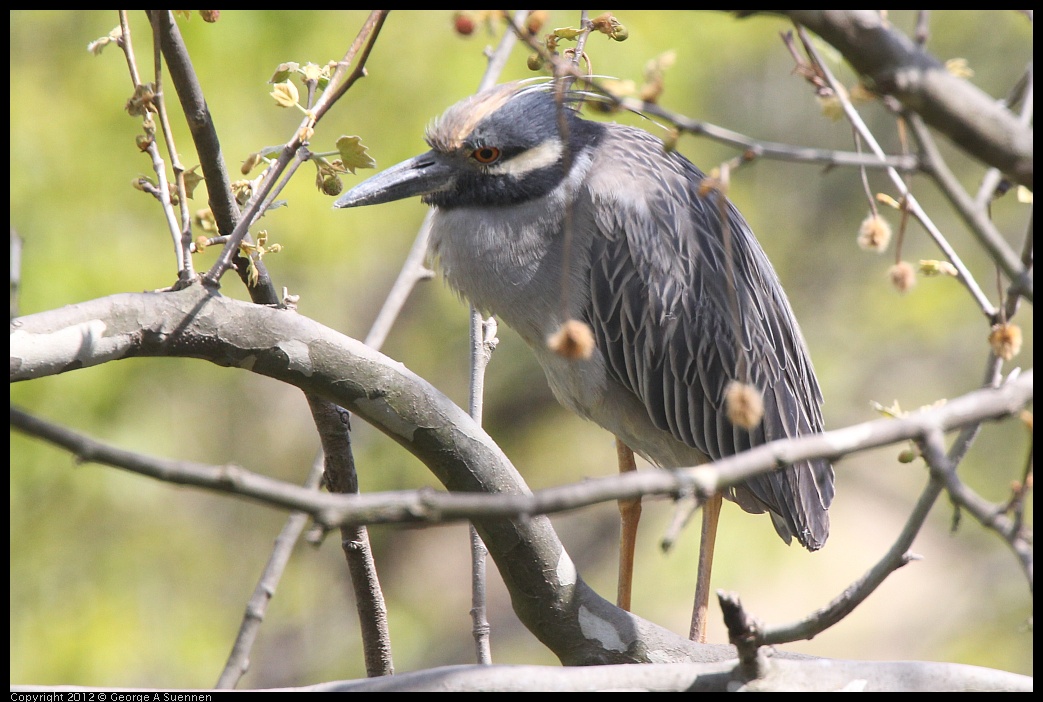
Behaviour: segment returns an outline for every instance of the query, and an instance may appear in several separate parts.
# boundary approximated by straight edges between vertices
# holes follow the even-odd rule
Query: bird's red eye
[[[475,149],[470,156],[480,164],[487,165],[494,163],[500,158],[501,153],[498,148],[486,146]]]

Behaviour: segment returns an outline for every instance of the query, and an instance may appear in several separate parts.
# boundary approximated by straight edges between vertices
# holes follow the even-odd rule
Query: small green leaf
[[[579,29],[570,27],[565,27],[559,28],[553,30],[552,34],[559,38],[569,40],[576,40],[583,31]]]
[[[289,81],[285,81],[280,83],[275,84],[273,90],[270,94],[275,100],[280,107],[292,107],[297,105],[299,100],[299,94],[295,85]]]
[[[377,164],[375,160],[367,154],[367,147],[361,144],[361,139],[357,136],[342,136],[337,140],[336,145],[341,157],[344,168],[354,174],[356,168],[375,168]]]
[[[187,170],[184,174],[184,182],[186,195],[189,199],[193,197],[194,190],[204,179],[202,175],[195,171],[199,168],[199,164]]]
[[[289,62],[280,64],[268,82],[272,84],[281,83],[286,81],[290,78],[292,74],[298,70],[299,66],[296,62]]]

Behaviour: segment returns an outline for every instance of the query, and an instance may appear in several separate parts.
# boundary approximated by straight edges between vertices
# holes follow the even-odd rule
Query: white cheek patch
[[[511,175],[517,177],[523,176],[529,173],[554,164],[562,157],[562,145],[560,140],[554,139],[544,142],[488,169],[488,173],[495,175]]]

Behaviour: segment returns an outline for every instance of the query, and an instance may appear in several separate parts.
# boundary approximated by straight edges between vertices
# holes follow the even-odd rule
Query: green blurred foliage
[[[273,509],[76,462],[63,452],[11,432],[11,683],[194,687],[213,685],[231,646],[243,609],[285,516]],[[160,288],[176,280],[172,248],[158,204],[129,184],[152,167],[133,144],[141,123],[123,110],[132,90],[125,59],[115,45],[94,57],[84,47],[118,24],[115,12],[11,12],[11,227],[24,239],[19,306],[23,315],[120,292]],[[955,280],[932,277],[901,297],[885,281],[894,253],[868,254],[854,245],[867,206],[858,172],[762,160],[734,175],[730,192],[772,258],[800,319],[826,396],[829,428],[875,418],[870,400],[911,408],[978,387],[987,353],[988,324]],[[131,360],[12,386],[11,402],[125,449],[216,464],[231,462],[286,481],[303,481],[318,444],[302,395],[267,379],[195,361]],[[831,657],[965,661],[1025,673],[1032,671],[1031,597],[1017,563],[999,540],[967,520],[950,535],[951,509],[941,500],[914,549],[925,558],[901,570],[847,620],[815,640],[788,648]],[[672,110],[769,141],[852,150],[851,128],[824,117],[777,34],[790,28],[778,18],[735,19],[720,12],[617,11],[631,36],[622,44],[594,35],[586,46],[596,73],[639,81],[646,61],[675,49],[661,104]],[[877,560],[898,532],[926,480],[921,463],[899,464],[895,446],[839,462],[831,542],[817,555],[782,546],[764,519],[724,508],[714,585],[738,592],[757,615],[772,623],[788,622],[827,603]],[[334,213],[306,164],[282,196],[290,202],[261,223],[284,250],[265,259],[277,285],[301,296],[300,312],[352,336],[364,337],[425,212],[418,201]],[[467,38],[453,32],[450,11],[392,12],[368,64],[368,74],[318,127],[313,147],[330,150],[342,134],[359,135],[382,169],[423,150],[427,121],[475,89],[486,66],[482,51],[500,38],[483,26]],[[249,153],[289,139],[301,113],[275,107],[267,80],[283,61],[324,63],[342,57],[365,18],[365,12],[224,12],[217,24],[179,20],[234,176]],[[466,528],[460,525],[422,530],[381,527],[370,529],[387,601],[397,671],[472,661]],[[300,545],[272,603],[243,686],[289,685],[365,675],[352,596],[336,537],[316,548]],[[535,489],[615,471],[612,437],[558,408],[520,341],[504,327],[487,379],[486,425]],[[468,312],[437,280],[417,289],[383,350],[466,406]],[[940,58],[968,58],[977,86],[1004,97],[1032,55],[1031,25],[1020,15],[1002,10],[933,13],[929,49]],[[694,528],[665,556],[656,545],[672,513],[666,502],[647,502],[639,549],[634,611],[679,632],[687,632],[697,538]],[[553,520],[585,578],[607,597],[615,591],[616,510],[606,505]],[[1029,436],[1017,422],[986,427],[962,470],[968,482],[991,500],[1002,501],[1024,466]],[[356,421],[355,438],[362,490],[410,489],[436,483],[423,466],[374,430]],[[502,663],[555,663],[555,659],[517,622],[494,568],[490,568],[493,660]],[[994,300],[995,270],[926,178],[913,177],[914,192]],[[993,217],[1018,249],[1030,212],[1009,196],[995,203]],[[685,135],[678,147],[704,170],[735,155],[726,147]],[[152,47],[147,21],[135,12],[132,27],[139,69],[150,80]],[[876,104],[863,111],[886,149],[899,147],[893,119]],[[984,170],[944,142],[945,154],[972,193]],[[180,157],[188,167],[197,161],[171,89],[168,95]],[[915,223],[906,234],[904,259],[941,257]],[[1026,345],[1012,365],[1031,363],[1032,308],[1023,306],[1018,318]],[[526,49],[516,48],[503,79],[527,77]],[[553,12],[546,28],[577,24],[577,14]],[[871,172],[871,189],[895,195],[883,173]],[[223,293],[245,298],[239,282],[228,275]],[[911,32],[913,14],[899,11],[891,20]],[[726,640],[722,624],[712,622],[711,640]],[[854,80],[845,65],[833,65],[849,86]],[[214,259],[213,249],[197,257],[204,270]],[[344,175],[346,189],[370,174]],[[190,208],[206,206],[203,185]]]

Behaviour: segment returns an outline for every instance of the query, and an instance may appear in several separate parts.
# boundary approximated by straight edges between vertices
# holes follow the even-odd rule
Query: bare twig
[[[853,152],[799,146],[756,139],[741,133],[701,120],[697,120],[665,108],[656,103],[616,95],[602,85],[599,80],[581,72],[569,62],[555,60],[555,70],[571,73],[573,79],[585,86],[602,102],[610,106],[663,120],[681,131],[707,138],[742,151],[741,160],[745,162],[761,158],[834,167],[849,167],[858,166],[873,169],[893,168],[903,172],[920,170],[919,159],[913,155],[889,155],[883,157]],[[558,58],[549,56],[545,48],[519,25],[515,24],[515,32],[535,51],[549,61]]]
[[[844,618],[875,591],[890,574],[918,557],[908,550],[921,529],[932,507],[943,490],[958,483],[954,469],[962,460],[981,427],[981,421],[971,421],[964,425],[946,455],[942,441],[942,426],[929,426],[917,438],[931,471],[930,479],[897,539],[883,557],[866,573],[826,606],[798,622],[768,628],[758,623],[756,630],[744,632],[743,642],[748,646],[775,645],[814,637]],[[1032,583],[1031,536],[999,519],[996,511],[983,508],[973,511],[984,526],[1000,531],[1018,556],[1026,571],[1031,589]],[[1000,364],[994,356],[989,362],[985,380],[985,389],[998,385]],[[956,500],[967,499],[980,505],[980,501],[969,495],[967,490],[950,490],[950,495],[957,494]],[[738,599],[724,596],[722,609],[727,605],[742,610]],[[731,621],[746,621],[745,617],[735,619]]]
[[[492,664],[490,628],[486,612],[486,564],[487,550],[473,524],[469,528],[470,535],[472,570],[472,630],[476,648],[476,657],[479,664]],[[471,321],[470,328],[471,354],[470,358],[471,378],[469,397],[469,413],[476,424],[481,425],[485,370],[497,343],[495,322],[494,318],[484,319],[478,310],[471,306]]]
[[[249,668],[249,656],[258,634],[270,601],[274,595],[278,584],[296,545],[308,522],[309,516],[303,512],[293,512],[275,540],[275,545],[263,572],[246,607],[242,622],[228,659],[215,687],[219,689],[233,689]],[[304,489],[317,490],[321,480],[323,468],[321,461],[315,461],[304,485]]]
[[[977,206],[975,202],[965,190],[948,167],[928,129],[918,115],[911,112],[908,116],[908,121],[925,157],[925,170],[931,175],[970,230],[993,259],[1011,275],[1011,268],[1003,265],[1002,261],[1014,255],[1006,241],[983,209]],[[1028,299],[1032,300],[1033,286],[1032,277],[1027,267],[1021,264],[1012,279],[1012,285],[1019,291],[1023,291]],[[989,321],[996,322],[994,309]]]
[[[906,186],[904,179],[897,170],[889,168],[886,172],[903,198],[905,207],[921,224],[955,268],[961,281],[986,315],[991,319],[995,312],[995,308],[982,291],[960,257],[949,243]],[[815,62],[817,68],[828,81],[841,104],[847,117],[873,152],[880,158],[884,158],[884,152],[847,97],[844,91],[827,66],[821,59],[802,27],[798,27],[798,32],[809,55]]]
[[[181,282],[186,283],[194,277],[191,249],[192,237],[190,213],[188,207],[188,194],[185,181],[185,169],[180,160],[167,112],[162,69],[163,63],[161,55],[159,25],[153,25],[153,39],[155,84],[155,103],[171,167],[175,177],[175,186],[177,191],[181,225],[179,238],[175,234],[175,250],[180,256],[178,263]]]
[[[798,622],[774,627],[765,627],[760,633],[758,641],[759,645],[773,645],[805,639],[810,639],[842,620],[880,586],[892,572],[918,558],[908,550],[921,529],[926,518],[942,490],[939,482],[931,480],[923,491],[900,534],[884,556],[860,578],[846,588],[844,592],[826,606]]]
[[[365,344],[377,350],[381,348],[407,299],[418,282],[432,278],[434,272],[424,264],[426,259],[433,211],[429,210],[395,281],[364,340]]]
[[[931,430],[947,431],[1012,415],[1031,401],[1033,373],[1030,369],[997,389],[983,389],[949,400],[946,404],[896,419],[881,419],[815,435],[773,442],[710,464],[669,471],[643,471],[586,480],[581,483],[545,489],[533,494],[506,494],[436,493],[429,490],[337,496],[317,495],[296,486],[260,476],[236,466],[213,466],[148,457],[104,445],[73,431],[11,409],[11,426],[67,448],[83,461],[99,462],[172,482],[235,494],[276,506],[307,511],[325,526],[403,522],[444,522],[478,517],[538,515],[566,511],[598,503],[651,495],[673,496],[693,492],[722,490],[764,472],[802,460],[820,457],[832,458],[921,437]],[[381,426],[390,420],[389,411],[357,403],[345,395],[341,402],[375,424],[392,433],[400,429],[399,425]]]
[[[340,527],[342,543],[351,579],[360,623],[367,674],[372,677],[393,674],[394,670],[387,618],[387,610],[381,589],[366,526],[359,524],[345,524]],[[321,441],[324,460],[326,486],[333,494],[358,495],[359,489],[352,451],[349,413],[333,403],[310,393],[305,393]]]
[[[320,97],[293,136],[283,147],[275,161],[269,165],[246,206],[241,220],[230,234],[230,238],[217,260],[203,277],[206,284],[216,286],[225,270],[231,267],[232,261],[249,228],[264,211],[263,205],[283,173],[294,159],[305,157],[300,151],[305,144],[316,124],[340,96],[365,74],[365,63],[380,31],[388,11],[373,11],[361,29],[331,78],[329,88]],[[357,59],[354,69],[348,74],[348,66]]]
[[[487,616],[486,564],[488,551],[475,527],[472,523],[469,528],[472,571],[472,633],[475,643],[476,659],[479,664],[492,665],[490,633],[491,629]],[[470,361],[471,377],[469,395],[469,413],[477,424],[481,426],[485,370],[497,344],[495,319],[485,320],[477,309],[472,306],[470,310]],[[496,83],[516,42],[516,35],[508,29],[504,31],[499,46],[489,57],[488,65],[479,85],[478,92],[491,87]],[[528,11],[518,10],[515,15],[515,22],[521,23]],[[430,214],[424,221],[424,229],[429,228]]]
[[[169,151],[173,151],[173,140],[160,94],[161,86],[160,61],[155,62],[156,81],[150,87],[141,83],[135,57],[130,27],[126,11],[120,10],[119,14],[121,33],[119,44],[126,56],[134,89],[134,100],[140,101],[136,108],[142,117],[144,151],[149,154],[159,187],[142,189],[153,194],[160,203],[173,242],[179,279],[186,283],[191,271],[191,263],[185,261],[189,258],[185,244],[185,240],[173,208],[165,165],[155,141],[155,122],[152,115],[157,113]],[[182,224],[189,226],[185,193],[179,164],[174,170],[179,179],[179,200],[182,212]],[[177,164],[176,155],[171,161]]]
[[[891,95],[922,116],[928,124],[948,135],[955,144],[982,162],[999,168],[1020,183],[1032,188],[1033,179],[1032,130],[1023,125],[1001,104],[968,81],[950,74],[939,61],[894,28],[877,11],[857,10],[792,10],[778,12],[816,33],[840,52],[869,87],[878,93]]]
[[[210,206],[219,232],[228,237],[236,231],[241,219],[239,207],[235,200],[216,130],[200,85],[181,35],[170,11],[146,11],[151,23],[157,27],[160,46],[189,127],[206,184]],[[254,264],[258,274],[255,282],[251,282],[246,262],[239,256],[239,242],[249,241],[244,229],[230,256],[237,261],[235,269],[248,290],[252,300],[256,303],[274,305],[279,303],[279,297],[262,261],[255,259]]]
[[[1032,124],[1034,101],[1033,65],[1031,61],[1021,77],[1016,83],[1005,103],[1009,105],[1021,104],[1021,108],[1018,114],[1018,123],[1026,127]],[[979,210],[985,210],[991,201],[997,194],[997,188],[1003,180],[1002,170],[992,166],[984,175],[974,202]]]

